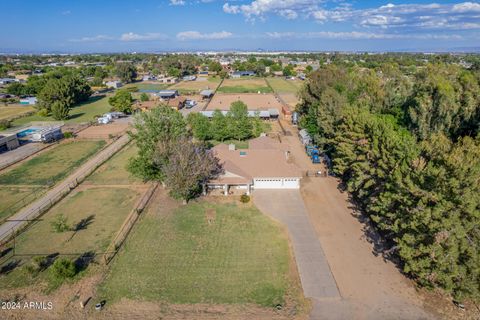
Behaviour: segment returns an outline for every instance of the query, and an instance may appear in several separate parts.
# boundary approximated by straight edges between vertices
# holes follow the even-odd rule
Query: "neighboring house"
[[[142,77],[142,81],[151,81],[156,80],[155,76],[151,75],[145,75]]]
[[[255,76],[255,72],[253,71],[236,71],[231,74],[232,79],[233,78],[239,78],[249,76]]]
[[[158,92],[154,95],[156,96],[163,99],[173,99],[179,96],[178,90],[162,90]]]
[[[174,83],[178,82],[178,78],[174,77],[165,77],[161,78],[157,78],[157,81],[161,83]]]
[[[11,134],[9,135],[0,135],[0,153],[5,151],[9,151],[14,149],[20,146],[17,135],[15,134]]]
[[[115,81],[109,81],[105,82],[105,85],[109,88],[117,89],[123,86],[122,82],[117,80],[113,80]]]
[[[19,101],[21,105],[36,105],[38,101],[36,97],[29,97],[25,98],[19,100],[21,101]]]
[[[234,145],[230,145],[220,144],[211,149],[219,159],[224,171],[220,176],[213,180],[208,182],[205,187],[209,189],[222,189],[223,194],[228,195],[232,188],[243,191],[248,195],[252,190],[265,189],[300,189],[301,172],[298,167],[293,164],[289,161],[289,152],[282,143],[274,142],[272,138],[265,137],[261,137],[250,141],[250,148],[243,150],[236,150]]]
[[[16,82],[20,81],[14,78],[0,78],[0,85],[5,85],[10,84],[14,82]]]
[[[170,107],[176,110],[179,110],[185,107],[186,101],[187,99],[184,97],[175,97],[177,98],[169,99],[168,98],[167,105]]]
[[[31,137],[31,141],[38,142],[46,142],[44,143],[50,142],[61,139],[63,136],[63,134],[61,130],[61,126],[54,126],[52,127],[48,127],[38,131],[32,133]]]
[[[183,77],[183,81],[195,81],[197,77],[194,75],[191,75]]]

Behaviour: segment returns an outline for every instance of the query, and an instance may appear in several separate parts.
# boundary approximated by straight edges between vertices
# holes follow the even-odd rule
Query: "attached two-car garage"
[[[253,181],[253,188],[256,189],[298,189],[300,186],[300,178],[254,178]]]

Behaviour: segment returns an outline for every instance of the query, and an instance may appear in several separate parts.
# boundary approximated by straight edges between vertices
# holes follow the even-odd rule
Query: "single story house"
[[[274,119],[278,118],[278,110],[275,109],[272,116],[270,110],[249,110],[247,111],[248,115],[248,117],[258,117],[264,120]],[[199,113],[208,118],[212,118],[214,114],[214,111],[208,110],[206,111],[200,111]],[[228,111],[221,111],[221,112],[224,116],[228,114]]]
[[[161,78],[157,78],[157,81],[161,83],[174,83],[178,82],[178,78],[174,77],[165,77]]]
[[[173,99],[179,96],[178,90],[162,90],[153,95],[155,95],[160,98],[165,99]]]
[[[170,99],[167,101],[167,105],[176,110],[179,110],[185,107],[185,104],[187,99],[184,97],[175,97],[177,98]]]
[[[266,189],[300,189],[301,170],[289,161],[289,152],[275,147],[266,147],[269,143],[265,141],[244,150],[237,150],[234,145],[230,145],[220,144],[211,149],[219,159],[224,171],[224,172],[215,179],[208,182],[205,186],[204,191],[216,189],[221,189],[225,195],[229,195],[232,188],[242,191],[249,195],[253,190]],[[271,139],[267,137],[262,137],[265,139]]]
[[[231,74],[232,79],[233,78],[237,78],[249,76],[255,76],[256,73],[253,71],[236,71]]]
[[[11,134],[7,135],[0,135],[0,152],[9,151],[14,149],[20,146],[17,135],[15,134]]]
[[[37,104],[38,101],[36,97],[29,97],[21,99],[20,100],[20,104],[23,105],[33,105]]]
[[[115,81],[109,81],[105,82],[105,85],[109,88],[117,89],[123,86],[122,82],[118,80],[113,80]]]
[[[195,81],[197,77],[194,75],[188,75],[190,76],[185,76],[183,77],[183,81]]]
[[[18,82],[20,80],[13,78],[0,78],[0,85],[5,85],[10,84],[14,82]]]

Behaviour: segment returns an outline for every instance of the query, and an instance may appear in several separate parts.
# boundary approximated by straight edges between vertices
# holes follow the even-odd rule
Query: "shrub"
[[[50,269],[53,276],[57,279],[63,279],[70,278],[74,277],[77,271],[74,262],[66,258],[60,258],[55,261]]]
[[[73,138],[74,136],[75,135],[71,132],[64,132],[64,135],[63,133],[64,138],[68,139],[69,138]]]
[[[50,114],[49,113],[47,109],[41,109],[37,112],[37,116],[38,115],[42,117],[46,117]]]
[[[0,121],[0,130],[4,130],[10,128],[11,124],[12,123],[8,120],[5,119],[1,120]]]
[[[244,194],[240,197],[240,201],[243,203],[248,203],[250,200],[250,196],[245,194]]]
[[[59,233],[71,230],[71,229],[67,222],[67,218],[62,214],[60,214],[55,217],[55,218],[51,223],[52,226],[55,232]]]
[[[26,269],[29,274],[35,275],[46,268],[48,265],[48,260],[46,257],[42,256],[37,256],[32,259],[32,260],[30,264],[26,265]]]

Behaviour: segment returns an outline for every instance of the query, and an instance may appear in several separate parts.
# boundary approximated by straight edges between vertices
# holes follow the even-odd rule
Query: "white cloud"
[[[295,19],[299,17],[312,19],[320,23],[330,22],[342,22],[347,21],[358,27],[387,29],[392,28],[409,30],[422,29],[435,29],[456,30],[479,29],[480,2],[465,2],[454,4],[440,4],[436,3],[424,4],[396,4],[388,3],[381,6],[362,9],[355,9],[349,2],[340,2],[337,7],[331,8],[324,4],[329,1],[315,0],[255,0],[242,4],[235,4],[229,1],[223,5],[223,11],[230,14],[243,14],[247,20],[263,19],[270,14],[278,15],[287,19]]]
[[[125,33],[120,36],[120,40],[123,41],[148,41],[159,40],[163,40],[167,38],[166,36],[160,33],[154,33],[138,34],[130,32],[129,33]]]
[[[213,40],[224,39],[232,37],[234,35],[230,32],[224,31],[219,32],[207,33],[201,33],[197,31],[185,31],[177,34],[176,38],[182,41],[193,40]]]
[[[185,1],[183,0],[170,0],[170,5],[175,6],[181,6],[185,5]]]
[[[453,5],[452,11],[457,12],[463,13],[466,12],[480,12],[480,3],[466,2],[462,3]]]
[[[71,10],[66,10],[61,13],[63,15],[70,15],[71,14]]]

